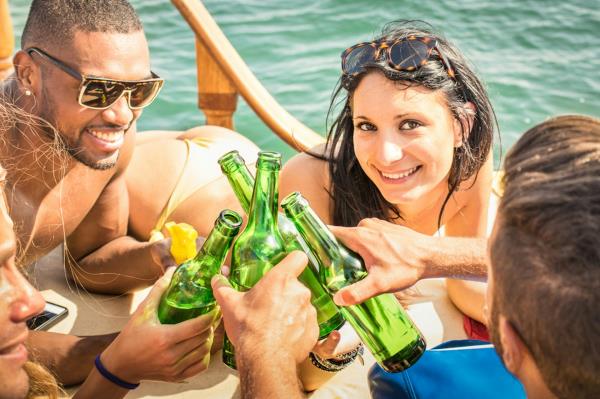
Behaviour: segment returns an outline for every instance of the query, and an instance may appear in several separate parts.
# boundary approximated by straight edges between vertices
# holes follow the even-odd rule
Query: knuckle
[[[299,292],[300,294],[300,299],[301,299],[303,303],[310,303],[311,296],[311,291],[307,288],[301,285]]]
[[[172,350],[168,350],[163,352],[162,356],[162,360],[164,364],[165,364],[167,368],[173,367],[177,362],[178,359]]]
[[[377,279],[374,279],[372,284],[376,290],[380,292],[384,292],[388,290],[390,286],[388,280],[379,278],[375,278]]]
[[[309,306],[307,312],[308,312],[308,316],[310,320],[313,320],[313,318],[316,322],[317,316],[317,312],[314,306]]]
[[[162,335],[160,335],[155,339],[154,344],[156,347],[157,348],[162,351],[166,350],[169,346],[169,341],[166,336]]]

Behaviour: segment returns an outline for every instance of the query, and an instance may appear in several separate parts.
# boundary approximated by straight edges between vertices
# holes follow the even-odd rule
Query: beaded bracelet
[[[127,382],[121,379],[110,372],[105,368],[100,359],[100,355],[97,355],[94,362],[97,369],[100,374],[105,378],[115,384],[123,388],[130,390],[137,388],[141,384],[137,383],[136,384]]]
[[[339,371],[343,369],[364,353],[364,348],[361,342],[356,348],[349,352],[341,354],[331,359],[323,359],[317,355],[311,352],[309,355],[312,364],[316,367],[322,370],[329,372],[335,372]]]

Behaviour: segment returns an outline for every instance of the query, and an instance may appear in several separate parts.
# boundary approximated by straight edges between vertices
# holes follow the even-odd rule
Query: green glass
[[[260,152],[257,164],[257,173],[249,213],[247,226],[233,245],[231,265],[229,280],[234,288],[239,291],[248,291],[274,266],[280,262],[287,254],[284,241],[279,232],[277,224],[278,196],[278,177],[281,166],[281,154],[273,152]],[[232,368],[236,369],[235,354],[234,348],[225,333],[223,352],[223,363]]]
[[[232,210],[223,210],[215,222],[215,226],[194,258],[181,264],[174,273],[169,286],[162,297],[158,309],[158,318],[162,324],[175,324],[207,313],[215,308],[216,302],[212,292],[211,283],[211,278],[219,272],[234,238],[239,231],[242,221],[241,216]]]
[[[345,321],[339,309],[319,281],[317,263],[299,234],[293,223],[282,214],[278,212],[277,217],[278,228],[284,242],[285,248],[287,253],[297,250],[307,253],[310,263],[298,278],[311,292],[311,302],[317,311],[317,318],[320,330],[319,339],[325,338],[332,331],[341,327]],[[254,178],[238,151],[233,150],[223,155],[218,161],[223,172],[227,177],[233,190],[245,212],[249,213],[254,183]]]
[[[392,294],[383,294],[356,305],[340,308],[344,316],[353,327],[383,369],[389,372],[398,372],[406,369],[414,364],[424,352],[426,345],[423,337]],[[338,242],[335,237],[310,207],[307,200],[297,192],[287,196],[282,202],[282,206],[287,216],[291,219],[319,263],[320,280],[332,296],[342,288],[352,284],[366,277],[367,273],[364,263],[361,257]]]

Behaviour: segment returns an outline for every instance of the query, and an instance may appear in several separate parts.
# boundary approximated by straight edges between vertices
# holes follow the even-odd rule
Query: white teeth
[[[113,142],[114,142],[118,140],[123,136],[123,132],[119,132],[109,133],[102,132],[90,130],[88,130],[92,135],[104,141]]]
[[[418,166],[405,171],[407,172],[393,174],[381,172],[382,176],[386,178],[393,179],[398,179],[406,177],[414,173],[418,168]]]

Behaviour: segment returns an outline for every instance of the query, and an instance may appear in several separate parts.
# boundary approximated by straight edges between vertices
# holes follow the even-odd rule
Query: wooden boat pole
[[[233,115],[237,106],[238,93],[234,85],[224,72],[203,43],[196,38],[197,70],[198,92],[198,106],[202,110],[206,117],[206,124],[215,125],[233,129]]]
[[[12,57],[14,49],[14,37],[11,19],[8,4],[8,0],[0,0],[0,80],[2,80],[12,73],[13,68],[12,63]]]
[[[209,54],[219,67],[222,74],[228,78],[232,85],[242,96],[247,103],[269,128],[287,143],[298,150],[305,150],[324,142],[324,138],[303,124],[287,112],[270,94],[258,80],[231,44],[200,0],[171,0],[196,35],[197,39],[201,44],[199,52]],[[220,92],[230,97],[233,89],[227,84],[222,83],[222,87],[226,87],[228,91]],[[199,65],[205,62],[198,58],[198,72],[211,65]],[[201,106],[212,107],[209,100],[201,100]],[[206,76],[198,76],[198,81],[209,80]],[[216,72],[215,77],[221,74]]]

